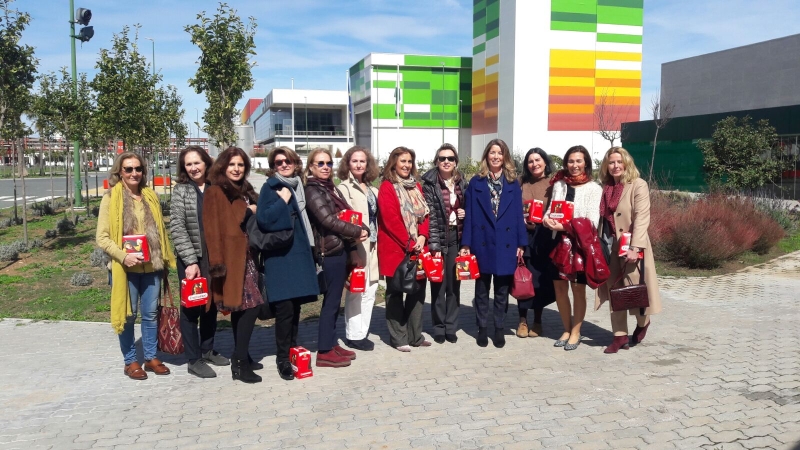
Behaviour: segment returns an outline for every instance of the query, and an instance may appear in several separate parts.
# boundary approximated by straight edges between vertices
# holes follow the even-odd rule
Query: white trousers
[[[349,340],[361,340],[368,336],[370,324],[378,286],[378,282],[374,282],[366,288],[365,292],[361,293],[353,293],[345,289],[345,308],[346,338]],[[367,272],[367,280],[370,276]]]

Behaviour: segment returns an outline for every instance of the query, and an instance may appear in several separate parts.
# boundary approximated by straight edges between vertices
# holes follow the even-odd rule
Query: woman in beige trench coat
[[[612,242],[609,266],[610,274],[609,280],[597,289],[595,305],[596,311],[610,296],[609,291],[624,267],[625,275],[619,283],[623,285],[638,284],[640,280],[640,258],[644,258],[644,281],[647,286],[650,307],[646,308],[643,316],[639,308],[626,311],[611,311],[611,322],[614,338],[611,344],[605,349],[605,353],[615,353],[620,349],[628,349],[630,345],[635,345],[643,340],[650,325],[650,315],[659,313],[662,308],[659,293],[652,246],[647,232],[650,221],[650,211],[649,188],[646,182],[639,177],[639,173],[629,152],[621,147],[612,147],[606,154],[600,167],[600,176],[603,183],[603,194],[600,207],[600,218],[598,226],[598,234],[603,240]],[[625,232],[631,233],[630,247],[623,257],[618,256],[620,240]],[[637,324],[632,336],[628,338],[628,314],[636,316]]]

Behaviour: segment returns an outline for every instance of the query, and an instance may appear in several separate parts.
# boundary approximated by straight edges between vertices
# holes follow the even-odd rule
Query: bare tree
[[[651,99],[650,111],[655,127],[655,132],[648,178],[648,184],[652,183],[653,169],[657,145],[659,131],[669,123],[673,117],[675,106],[672,102],[661,103],[660,92],[656,92]]]
[[[610,147],[614,147],[616,140],[622,141],[623,137],[621,129],[621,124],[625,117],[620,106],[625,106],[617,104],[615,95],[613,91],[609,97],[607,88],[605,89],[599,98],[599,103],[595,105],[595,119],[597,126],[597,132],[602,138],[610,143]]]

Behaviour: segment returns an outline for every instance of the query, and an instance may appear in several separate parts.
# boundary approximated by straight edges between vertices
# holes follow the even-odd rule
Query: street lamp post
[[[199,146],[200,140],[199,141],[200,135],[200,130],[199,113],[199,109],[195,107],[196,115],[196,120],[195,124],[197,128],[198,132],[197,135],[197,139],[198,139],[197,143]]]
[[[70,10],[70,32],[71,54],[71,72],[73,84],[73,95],[77,97],[77,80],[76,57],[76,46],[75,41],[78,40],[85,42],[89,41],[93,36],[93,27],[87,26],[81,29],[77,36],[75,32],[75,24],[87,25],[91,19],[92,15],[90,10],[81,8],[78,12],[78,20],[76,21],[76,12],[74,6],[74,0],[70,0],[69,4]],[[81,192],[82,186],[80,171],[81,156],[78,140],[72,141],[73,153],[74,196],[74,207],[83,208],[83,201]]]
[[[442,71],[442,103],[441,101],[442,109],[441,113],[442,115],[442,144],[446,143],[445,142],[445,63],[441,61]]]

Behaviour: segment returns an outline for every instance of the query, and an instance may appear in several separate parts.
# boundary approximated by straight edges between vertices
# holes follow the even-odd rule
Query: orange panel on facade
[[[571,77],[594,78],[595,76],[595,69],[586,69],[564,68],[550,68],[550,77]]]

